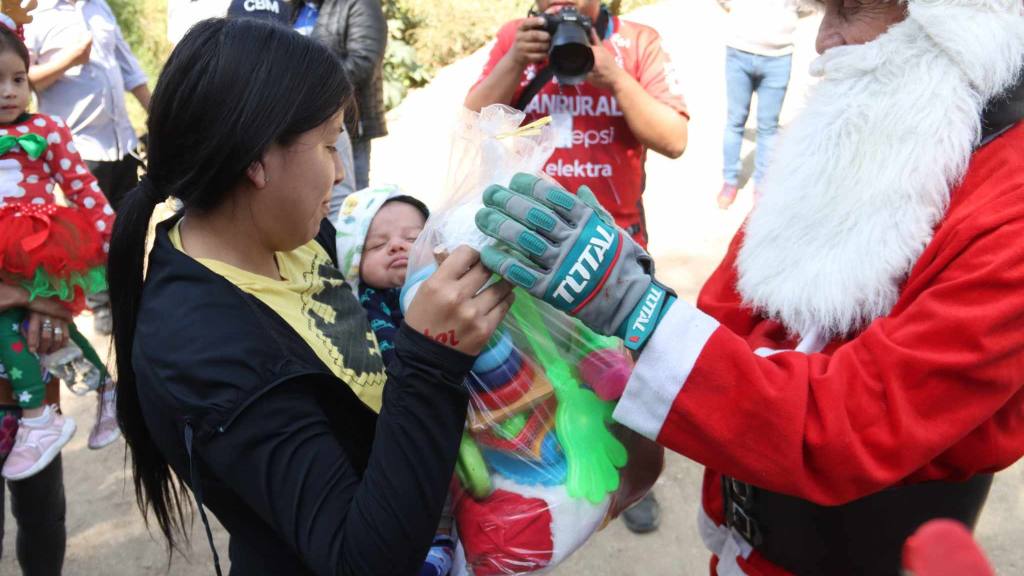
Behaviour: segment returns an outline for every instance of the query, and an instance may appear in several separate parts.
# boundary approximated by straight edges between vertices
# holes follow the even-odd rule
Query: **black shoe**
[[[657,530],[660,524],[660,505],[655,497],[654,492],[650,491],[646,496],[631,507],[622,513],[622,518],[627,528],[632,532],[636,534],[643,534],[652,532]]]

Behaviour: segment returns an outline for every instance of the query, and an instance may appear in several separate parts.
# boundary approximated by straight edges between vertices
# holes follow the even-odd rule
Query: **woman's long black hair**
[[[156,204],[169,195],[182,200],[187,211],[207,211],[221,204],[241,180],[247,168],[273,143],[286,144],[303,133],[323,124],[349,103],[352,90],[339,62],[325,47],[280,25],[246,18],[208,20],[195,25],[174,50],[161,73],[152,100],[148,123],[149,141],[148,173],[140,185],[128,194],[118,210],[110,248],[108,269],[117,365],[117,417],[130,451],[137,503],[146,519],[151,511],[167,541],[169,552],[176,547],[176,534],[186,537],[184,511],[192,509],[183,482],[174,475],[147,428],[141,409],[132,355],[140,302],[143,295],[143,270],[148,226]]]

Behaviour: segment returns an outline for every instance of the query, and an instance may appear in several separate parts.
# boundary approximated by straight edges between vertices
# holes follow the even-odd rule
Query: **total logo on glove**
[[[675,299],[675,294],[653,278],[653,262],[648,254],[617,226],[588,188],[582,186],[574,196],[555,184],[528,174],[516,174],[508,187],[493,185],[484,192],[484,207],[476,216],[477,225],[483,232],[499,241],[496,246],[483,248],[481,257],[485,266],[553,306],[578,318],[598,333],[621,337],[629,349],[640,350],[654,331],[655,327]]]

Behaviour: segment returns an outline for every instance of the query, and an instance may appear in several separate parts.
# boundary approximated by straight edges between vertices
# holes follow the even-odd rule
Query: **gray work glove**
[[[528,174],[520,173],[513,177],[509,187],[492,186],[484,192],[484,208],[477,213],[476,222],[481,231],[499,241],[495,247],[484,247],[481,256],[485,266],[538,298],[579,319],[598,333],[620,337],[631,350],[641,349],[675,298],[675,293],[652,278],[654,263],[648,254],[615,224],[587,187],[580,187],[575,197],[557,185]]]

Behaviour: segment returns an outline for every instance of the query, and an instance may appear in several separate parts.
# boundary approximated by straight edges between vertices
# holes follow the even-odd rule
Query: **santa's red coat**
[[[790,340],[780,324],[757,315],[742,305],[736,289],[736,261],[742,230],[700,294],[696,308],[680,301],[669,311],[647,345],[615,414],[617,420],[668,447],[706,465],[701,534],[716,553],[719,574],[786,575],[722,526],[724,521],[720,474],[825,505],[842,504],[899,484],[939,480],[957,481],[1010,466],[1024,454],[1024,157],[1024,125],[1019,125],[975,153],[964,182],[952,191],[949,209],[911,271],[891,312],[849,340],[815,343]]]

